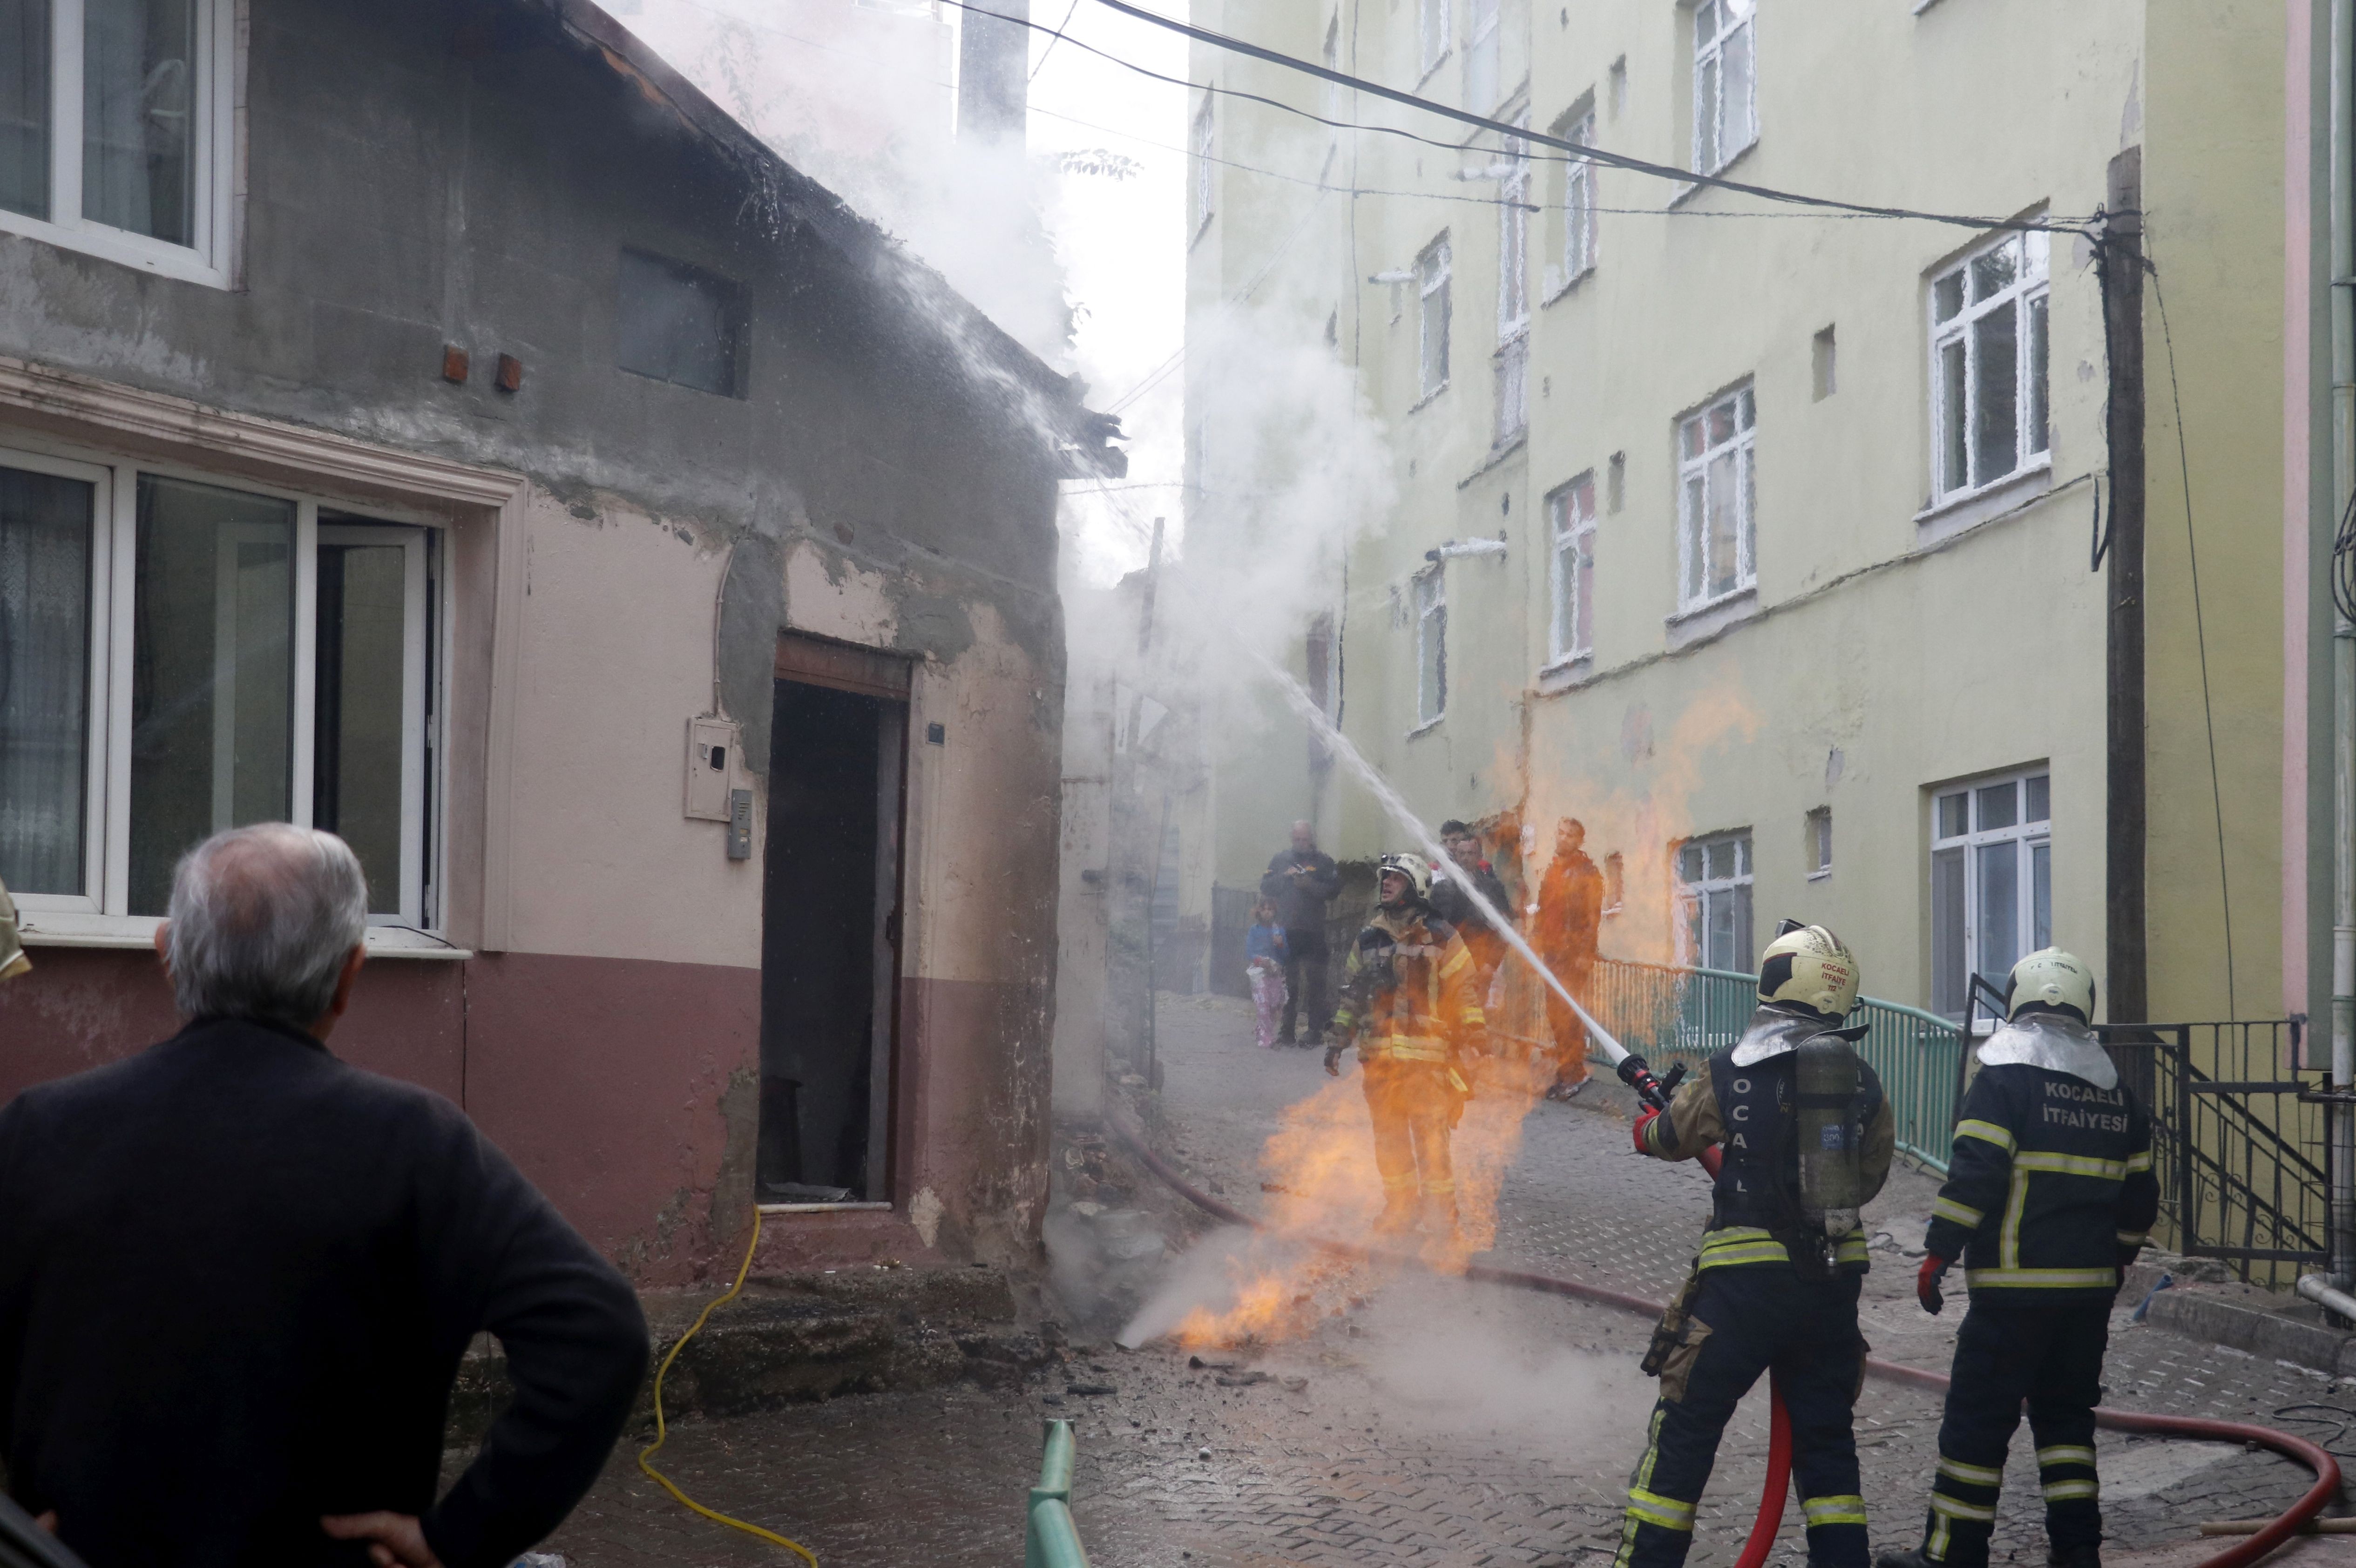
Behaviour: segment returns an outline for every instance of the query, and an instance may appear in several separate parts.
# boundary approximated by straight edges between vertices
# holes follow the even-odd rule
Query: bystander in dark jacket
[[[340,1063],[321,1041],[347,1004],[361,955],[366,886],[351,850],[331,836],[277,825],[218,835],[183,860],[161,935],[187,1028],[137,1057],[24,1092],[0,1114],[0,1441],[11,1492],[96,1568],[368,1563],[372,1542],[402,1563],[490,1568],[508,1563],[554,1529],[595,1478],[625,1420],[647,1365],[647,1329],[629,1285],[455,1107],[434,1094]],[[466,1469],[436,1500],[449,1397],[462,1353],[484,1329],[499,1338],[516,1393]]]
[[[1279,1043],[1294,1044],[1298,1016],[1306,1012],[1307,1045],[1320,1045],[1330,1024],[1332,1008],[1328,981],[1329,951],[1325,927],[1327,903],[1340,891],[1339,869],[1332,858],[1317,848],[1312,824],[1300,820],[1292,825],[1290,848],[1272,857],[1259,887],[1262,896],[1274,901],[1286,940],[1285,975],[1288,993],[1279,1036]]]

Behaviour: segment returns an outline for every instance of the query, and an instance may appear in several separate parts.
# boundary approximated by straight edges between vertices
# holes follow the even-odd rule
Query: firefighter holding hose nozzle
[[[2091,970],[2072,955],[2052,947],[2025,956],[2010,970],[2004,1022],[1976,1052],[1982,1068],[1964,1097],[1947,1179],[1934,1202],[1917,1291],[1926,1311],[1941,1311],[1943,1276],[1963,1257],[1970,1301],[1957,1337],[1922,1546],[1881,1555],[1881,1568],[1986,1568],[2006,1456],[2025,1399],[2036,1449],[2052,1568],[2099,1568],[2102,1529],[2094,1435],[2112,1302],[2158,1210],[2149,1122],[2090,1027],[2096,992]]]
[[[1378,907],[1349,954],[1333,1039],[1324,1056],[1325,1072],[1338,1077],[1344,1044],[1355,1036],[1372,1122],[1376,1160],[1384,1188],[1384,1205],[1376,1228],[1388,1234],[1410,1231],[1421,1220],[1431,1241],[1452,1240],[1458,1220],[1450,1137],[1471,1092],[1463,1060],[1483,1050],[1486,1028],[1474,962],[1462,937],[1429,906],[1433,874],[1428,861],[1412,853],[1394,853],[1379,860]]]
[[[1757,1009],[1740,1040],[1677,1090],[1668,1105],[1642,1111],[1633,1128],[1638,1152],[1665,1160],[1687,1160],[1719,1149],[1711,1219],[1691,1276],[1656,1330],[1644,1369],[1662,1382],[1647,1447],[1633,1474],[1616,1568],[1678,1568],[1690,1550],[1696,1511],[1727,1421],[1762,1372],[1772,1371],[1790,1422],[1794,1472],[1803,1502],[1811,1568],[1867,1568],[1869,1543],[1851,1416],[1867,1349],[1858,1327],[1858,1303],[1869,1254],[1858,1211],[1885,1183],[1894,1147],[1894,1120],[1877,1077],[1852,1048],[1865,1029],[1843,1027],[1859,991],[1857,961],[1829,929],[1787,922],[1762,955]],[[1641,1059],[1629,1057],[1622,1075],[1649,1084]]]

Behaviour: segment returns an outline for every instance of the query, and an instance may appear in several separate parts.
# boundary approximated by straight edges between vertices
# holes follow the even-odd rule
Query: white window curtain
[[[84,894],[94,485],[85,481],[0,467],[0,880],[16,894]]]

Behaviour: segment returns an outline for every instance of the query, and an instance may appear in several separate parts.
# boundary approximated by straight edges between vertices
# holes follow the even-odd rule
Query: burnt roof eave
[[[663,60],[653,49],[592,0],[511,0],[551,15],[563,32],[599,55],[609,69],[634,84],[649,101],[676,114],[684,126],[744,170],[770,181],[784,212],[846,256],[889,272],[921,302],[949,317],[944,336],[967,336],[1001,368],[1039,390],[1067,420],[1051,445],[1063,471],[1071,477],[1092,474],[1118,477],[1126,471],[1126,454],[1106,443],[1119,422],[1087,410],[1073,395],[1072,384],[1027,349],[872,220],[781,156]]]

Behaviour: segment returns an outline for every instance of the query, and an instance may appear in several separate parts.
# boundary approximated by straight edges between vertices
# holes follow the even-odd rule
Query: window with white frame
[[[1428,400],[1448,385],[1450,371],[1451,294],[1451,251],[1448,236],[1444,233],[1420,254],[1416,264],[1416,280],[1419,295],[1419,397]]]
[[[1752,867],[1751,833],[1746,829],[1688,839],[1679,848],[1676,860],[1679,962],[1704,967],[1748,973],[1752,964]]]
[[[1690,610],[1755,585],[1754,402],[1752,389],[1746,387],[1724,395],[1680,421],[1678,439],[1680,496],[1680,608]]]
[[[1503,150],[1507,174],[1500,183],[1495,420],[1494,440],[1500,446],[1523,433],[1527,424],[1526,379],[1530,310],[1527,269],[1531,170],[1527,143],[1519,138],[1505,138]],[[1518,127],[1527,126],[1528,115],[1526,109],[1511,122]]]
[[[1942,499],[1997,483],[2041,460],[2048,452],[2048,235],[2011,234],[1985,246],[1933,278],[1929,289],[1935,496]]]
[[[1804,847],[1807,877],[1812,880],[1829,875],[1832,868],[1832,814],[1829,806],[1821,806],[1807,811],[1804,820]]]
[[[0,228],[173,277],[226,286],[233,158],[234,0],[0,0]]]
[[[1552,546],[1549,665],[1558,665],[1590,655],[1592,650],[1592,610],[1596,514],[1594,475],[1590,470],[1553,493],[1547,500]]]
[[[1447,690],[1446,636],[1447,616],[1444,570],[1436,566],[1414,578],[1413,588],[1416,645],[1419,726],[1438,720],[1445,711]]]
[[[165,913],[177,858],[211,832],[260,821],[294,821],[338,832],[360,856],[373,922],[412,926],[435,924],[428,869],[435,743],[431,584],[438,553],[434,529],[342,513],[308,497],[141,467],[0,450],[0,877],[30,913],[150,916]]]
[[[1418,0],[1419,74],[1428,76],[1445,59],[1450,48],[1450,18],[1449,0]]]
[[[1693,127],[1694,168],[1702,174],[1715,174],[1757,140],[1755,42],[1756,0],[1702,0],[1694,7]]]
[[[1597,258],[1597,168],[1591,162],[1575,158],[1567,161],[1563,166],[1563,196],[1558,226],[1553,285],[1558,289],[1569,286],[1595,269]],[[1595,118],[1591,110],[1558,128],[1559,138],[1581,145],[1592,145],[1595,133]]]
[[[1952,1018],[1965,1013],[1970,976],[1979,974],[2001,989],[2013,964],[2027,954],[2051,944],[2051,775],[2040,768],[1936,790],[1933,795],[1931,858],[1932,953],[1932,1010]]]
[[[1469,0],[1467,51],[1465,58],[1465,107],[1485,114],[1497,104],[1500,92],[1500,0]]]
[[[1193,147],[1195,162],[1194,227],[1198,235],[1212,217],[1215,186],[1215,124],[1213,101],[1206,97],[1194,118],[1193,128]]]

